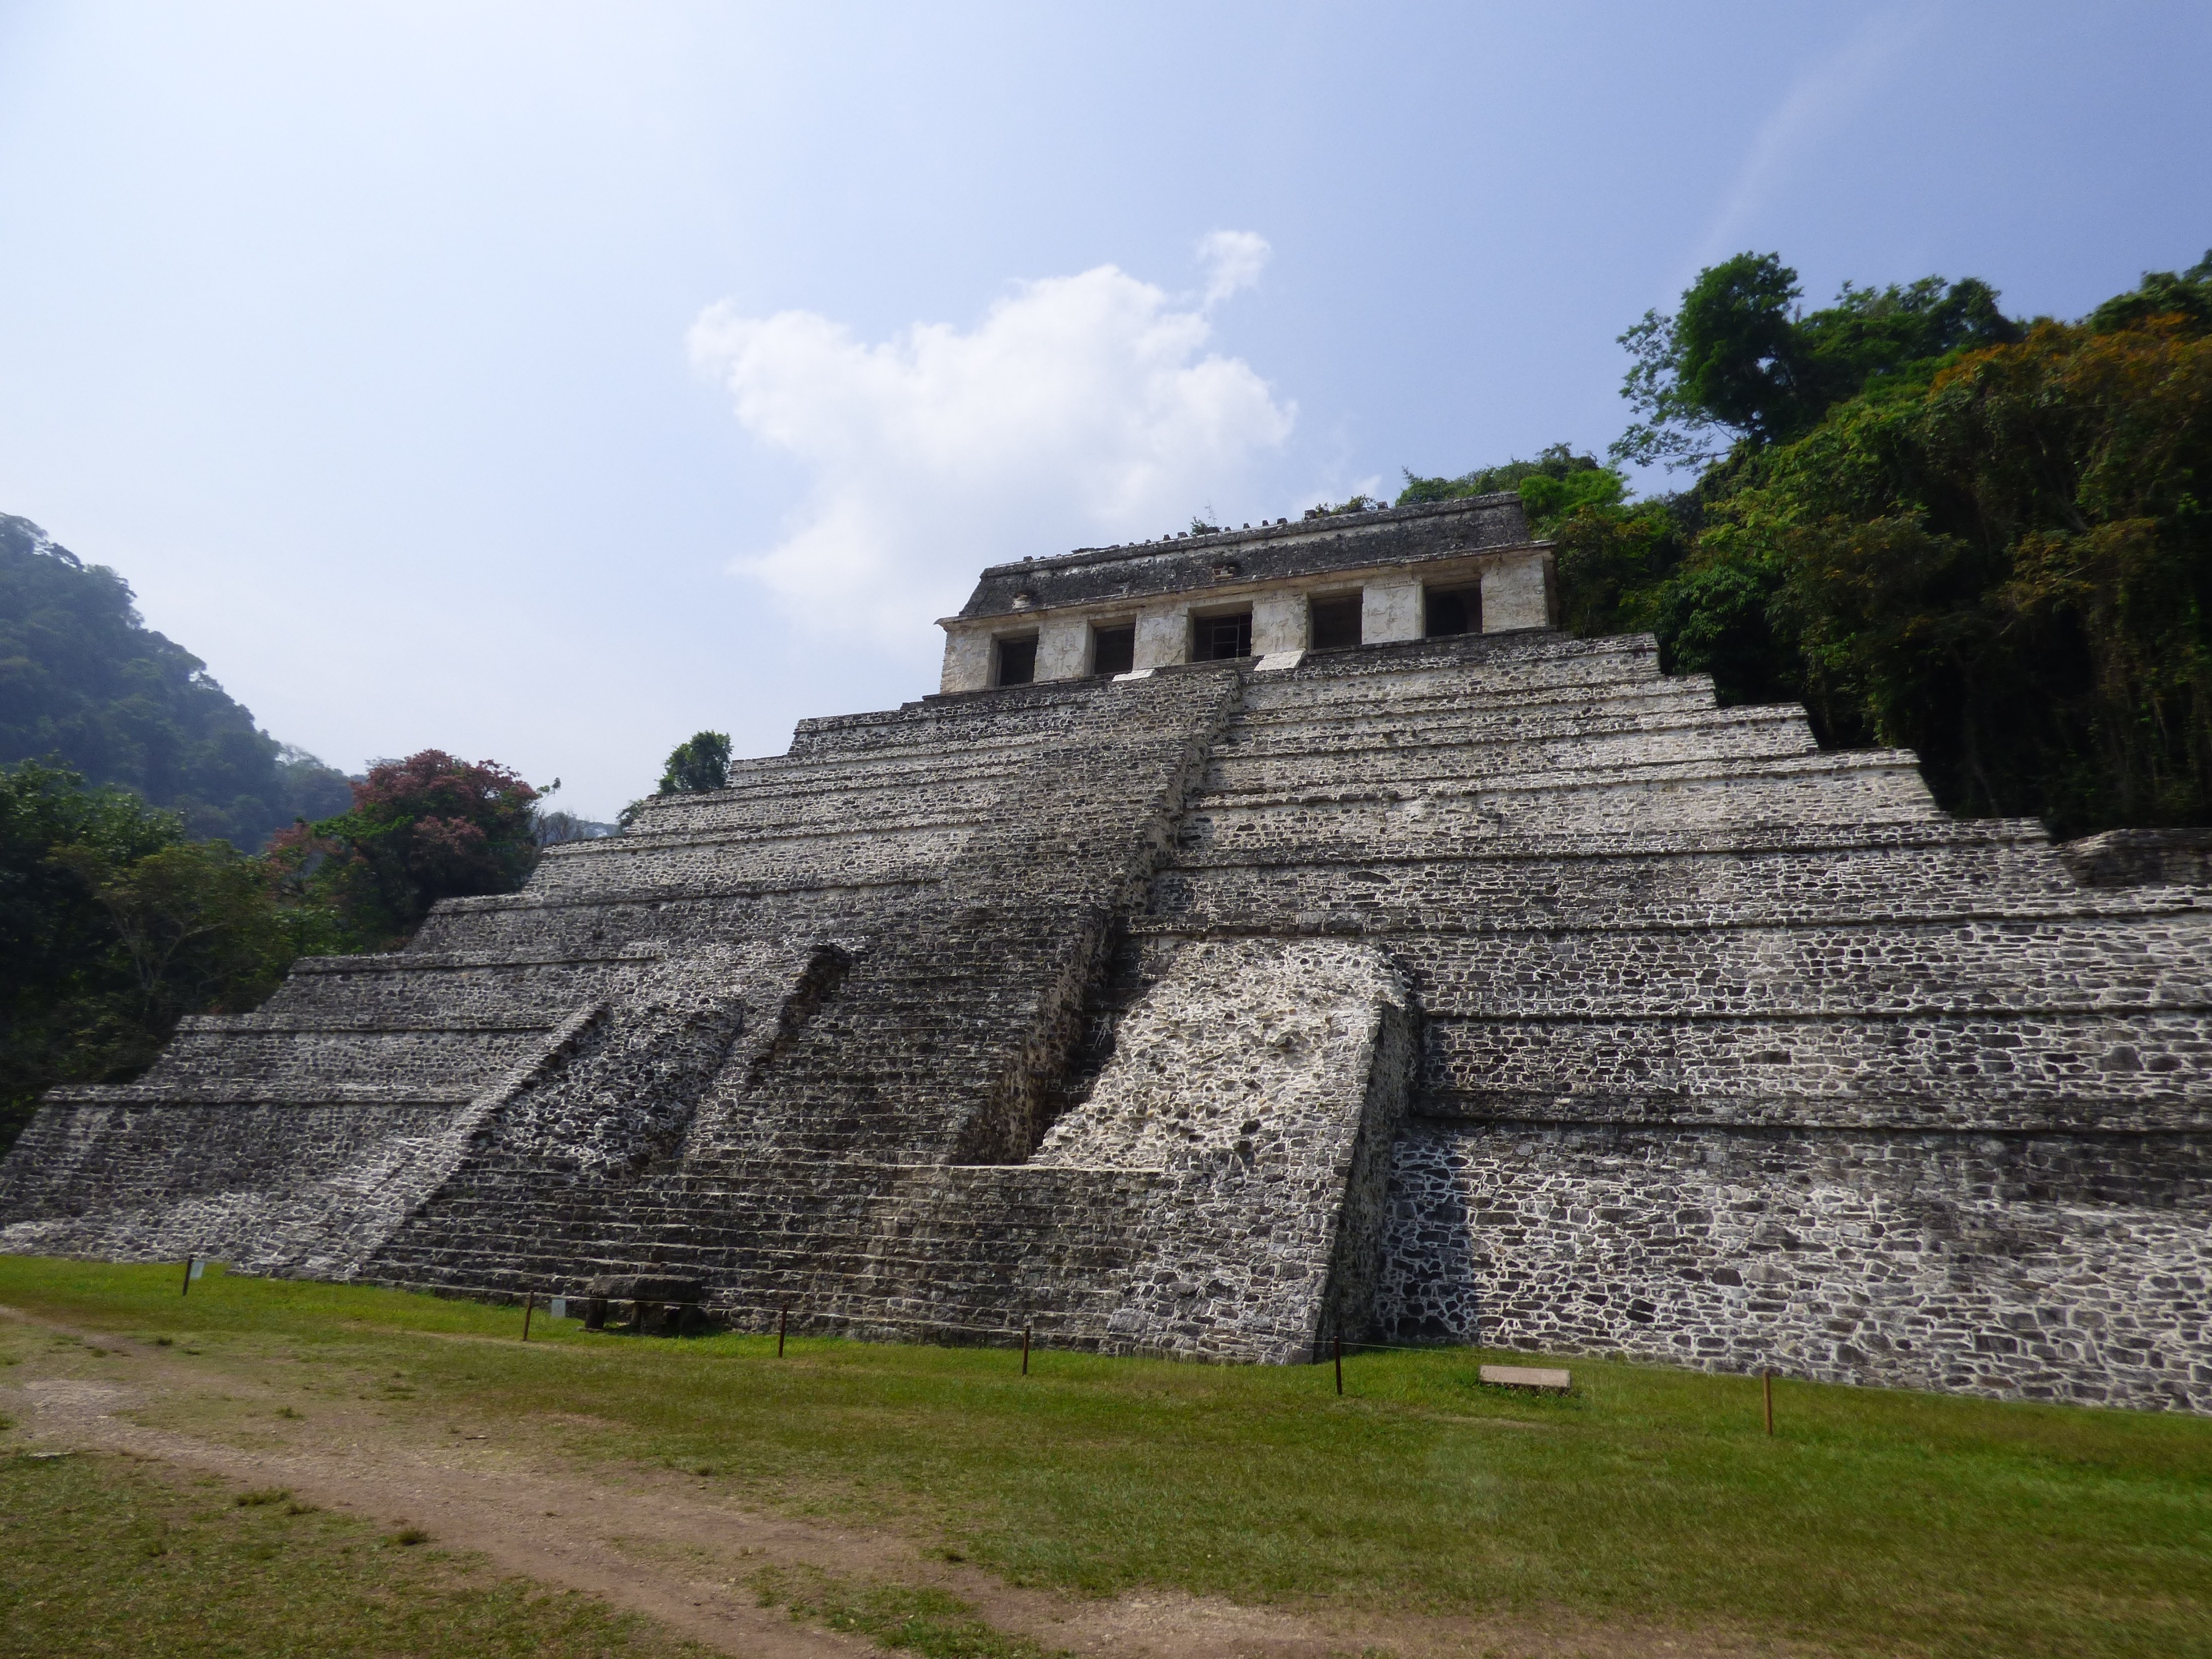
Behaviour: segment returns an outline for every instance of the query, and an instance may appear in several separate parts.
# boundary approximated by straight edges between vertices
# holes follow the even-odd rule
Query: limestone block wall
[[[0,1247],[129,1256],[212,1253],[271,1271],[357,1275],[414,1212],[477,1161],[489,1123],[547,1155],[502,1109],[519,1088],[531,1102],[553,1084],[577,1106],[565,1129],[582,1158],[599,1140],[586,1127],[605,1103],[586,1082],[609,1065],[600,1050],[658,1054],[672,1041],[650,1010],[670,986],[725,981],[721,1018],[737,1018],[738,962],[896,925],[996,807],[996,786],[1034,764],[1069,716],[1064,699],[1003,697],[951,732],[945,710],[919,709],[909,718],[809,722],[787,758],[741,769],[735,789],[653,805],[640,835],[556,851],[522,895],[441,904],[407,951],[386,957],[302,962],[264,1011],[240,1018],[191,1022],[146,1077],[127,1087],[58,1091],[0,1170]],[[611,1117],[605,1132],[634,1148],[656,1144],[639,1125],[667,1118],[660,1109]],[[646,1094],[668,1061],[653,1060],[623,1073]],[[781,792],[806,804],[778,816]],[[766,834],[797,819],[805,834]]]
[[[587,1030],[600,1006],[592,1004],[563,1024],[532,1056],[476,1093],[362,1084],[289,1097],[249,1081],[196,1092],[149,1085],[57,1091],[0,1168],[0,1249],[129,1260],[206,1255],[234,1261],[249,1271],[298,1271],[314,1276],[343,1277],[462,1158],[482,1118],[550,1066]]]
[[[2212,1310],[2212,1136],[2201,1131],[2111,1136],[1885,1133],[1825,1129],[1421,1122],[1397,1147],[1381,1318],[1399,1340],[1440,1340],[1547,1351],[1607,1352],[1718,1370],[1778,1369],[1843,1382],[2109,1405],[2212,1410],[2212,1364],[2203,1338]]]

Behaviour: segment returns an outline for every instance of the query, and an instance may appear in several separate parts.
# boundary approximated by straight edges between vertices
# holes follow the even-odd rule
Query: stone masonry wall
[[[1423,1121],[1397,1146],[1381,1322],[1395,1340],[1475,1342],[1493,1347],[1610,1352],[1714,1370],[1781,1369],[1843,1382],[2112,1405],[2212,1410],[2212,1373],[2203,1336],[2212,1315],[2212,1135],[2052,1136]]]

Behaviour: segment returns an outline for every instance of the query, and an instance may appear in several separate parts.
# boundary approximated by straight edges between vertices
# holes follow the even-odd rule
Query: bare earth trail
[[[1410,1618],[1347,1610],[1279,1610],[1163,1590],[1092,1601],[1012,1585],[977,1568],[940,1558],[895,1532],[841,1527],[744,1506],[675,1473],[631,1466],[591,1469],[557,1463],[529,1443],[557,1421],[435,1421],[431,1412],[405,1419],[270,1377],[281,1364],[216,1359],[0,1310],[0,1318],[74,1341],[1,1372],[0,1406],[46,1449],[115,1452],[256,1488],[283,1487],[312,1504],[383,1524],[421,1527],[441,1547],[480,1553],[501,1570],[553,1588],[586,1592],[720,1650],[756,1659],[845,1659],[877,1650],[866,1639],[795,1621],[781,1606],[762,1606],[752,1580],[765,1569],[816,1570],[850,1580],[935,1587],[963,1599],[995,1628],[1086,1659],[1312,1659],[1376,1652],[1529,1659],[1665,1655],[1710,1659],[1809,1651],[1770,1640],[1560,1619]]]

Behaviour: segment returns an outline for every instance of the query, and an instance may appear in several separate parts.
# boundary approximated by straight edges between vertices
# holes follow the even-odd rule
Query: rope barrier
[[[611,1305],[705,1307],[705,1304],[678,1304],[658,1298],[593,1297],[586,1291],[556,1291],[541,1285],[483,1285],[437,1281],[365,1279],[325,1282],[461,1299],[471,1298],[522,1307],[526,1333],[534,1304],[544,1304],[546,1317],[554,1317],[550,1304],[557,1300],[565,1305],[562,1317],[578,1319],[582,1316],[566,1310],[568,1305],[600,1298]],[[1041,1352],[1049,1351],[1035,1339],[1033,1326],[987,1326],[943,1320],[903,1320],[823,1310],[802,1314],[809,1321],[842,1325],[919,1328],[979,1339],[978,1344],[1022,1349],[1025,1376],[1027,1357],[1033,1345]],[[1341,1393],[1341,1366],[1345,1356],[1376,1353],[1437,1354],[1464,1350],[1449,1344],[1392,1344],[1331,1335],[1326,1354],[1317,1339],[1312,1364],[1334,1358]],[[739,1334],[776,1335],[779,1357],[784,1352],[790,1316],[797,1304],[787,1301],[773,1309],[725,1310],[757,1312],[763,1322],[757,1329],[738,1330]],[[1075,1348],[1065,1352],[1095,1352],[1096,1349]],[[207,1265],[207,1258],[191,1258],[191,1261]],[[1136,1354],[1129,1357],[1173,1357]]]

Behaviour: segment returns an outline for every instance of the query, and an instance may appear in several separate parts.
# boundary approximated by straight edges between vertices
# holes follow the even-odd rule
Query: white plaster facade
[[[1214,581],[1200,590],[1141,600],[1134,614],[1133,670],[1171,667],[1191,660],[1193,615],[1221,615],[1249,606],[1252,613],[1254,658],[1304,651],[1311,646],[1310,604],[1314,598],[1360,594],[1363,645],[1420,639],[1426,629],[1426,594],[1480,586],[1484,634],[1554,626],[1557,581],[1550,548],[1533,544],[1460,557],[1325,572],[1267,582]],[[940,690],[948,694],[986,690],[995,682],[997,640],[1037,637],[1036,681],[1081,679],[1091,672],[1095,628],[1130,625],[1131,602],[1125,600],[939,620],[947,635]]]
[[[1370,644],[1416,639],[1423,633],[1422,585],[1399,574],[1366,583],[1363,588],[1362,644]]]
[[[1091,623],[1085,616],[1063,611],[1044,615],[1039,621],[1036,678],[1041,681],[1079,678],[1090,672]]]
[[[1133,669],[1143,670],[1177,665],[1188,660],[1191,631],[1188,603],[1150,606],[1139,612],[1135,625]]]
[[[1301,650],[1310,644],[1309,606],[1306,594],[1302,591],[1285,589],[1259,593],[1253,602],[1252,652],[1257,657]]]

